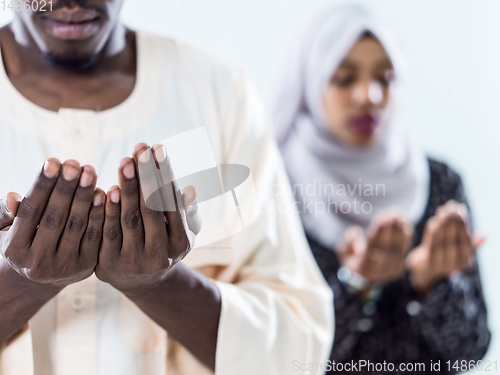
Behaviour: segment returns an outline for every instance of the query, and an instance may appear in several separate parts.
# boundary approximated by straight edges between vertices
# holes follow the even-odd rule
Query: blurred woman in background
[[[387,29],[387,22],[378,15],[357,5],[327,10],[310,22],[287,60],[274,114],[277,139],[293,188],[305,230],[316,260],[335,294],[336,330],[331,360],[345,364],[364,360],[373,363],[393,363],[398,370],[400,364],[424,363],[426,368],[408,367],[406,373],[453,373],[464,369],[463,364],[483,358],[491,338],[487,326],[486,312],[475,252],[484,239],[472,233],[468,217],[468,206],[460,176],[445,164],[428,158],[411,141],[397,120],[398,95],[401,83],[402,59],[392,31]],[[357,370],[362,373],[385,373],[365,367]]]

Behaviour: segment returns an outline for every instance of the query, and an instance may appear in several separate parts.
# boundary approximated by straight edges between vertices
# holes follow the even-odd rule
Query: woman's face
[[[327,119],[328,129],[339,139],[344,143],[356,147],[365,147],[371,144],[391,115],[391,92],[394,76],[392,64],[385,50],[378,40],[372,37],[362,37],[354,45],[342,61],[332,77],[329,84],[323,94],[323,103]]]

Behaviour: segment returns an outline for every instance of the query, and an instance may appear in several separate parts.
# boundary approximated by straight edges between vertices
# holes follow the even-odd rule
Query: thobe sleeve
[[[221,142],[223,163],[247,165],[251,171],[256,193],[256,220],[233,238],[234,260],[219,276],[216,282],[221,294],[222,307],[219,325],[216,355],[216,375],[249,374],[253,375],[322,374],[330,355],[333,336],[334,319],[332,293],[315,262],[304,234],[287,177],[274,141],[271,124],[267,120],[264,109],[252,85],[237,71],[232,77],[230,88],[218,103],[218,110],[222,119]]]

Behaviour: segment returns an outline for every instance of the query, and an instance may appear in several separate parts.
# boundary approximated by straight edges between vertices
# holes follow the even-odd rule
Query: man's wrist
[[[136,284],[131,284],[111,285],[130,299],[137,300],[135,299],[147,300],[155,297],[157,293],[169,289],[168,296],[165,293],[165,297],[171,296],[176,290],[176,288],[171,288],[171,284],[173,284],[178,272],[178,263],[163,274],[152,278],[147,282]]]
[[[4,258],[0,258],[0,272],[5,273],[12,282],[14,284],[34,295],[39,297],[43,299],[49,300],[57,295],[65,287],[63,286],[49,284],[39,283],[19,274],[16,270],[14,270],[8,261]]]

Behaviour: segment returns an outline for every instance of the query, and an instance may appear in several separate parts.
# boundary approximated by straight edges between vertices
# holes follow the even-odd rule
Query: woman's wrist
[[[426,272],[411,271],[409,275],[409,279],[412,287],[417,293],[421,295],[425,295],[432,290],[432,289],[439,280],[440,279]]]
[[[338,279],[350,293],[357,295],[364,303],[372,303],[377,301],[380,295],[382,288],[381,284],[372,282],[366,278],[347,267],[343,266],[345,267],[340,267],[337,273],[337,277]]]

